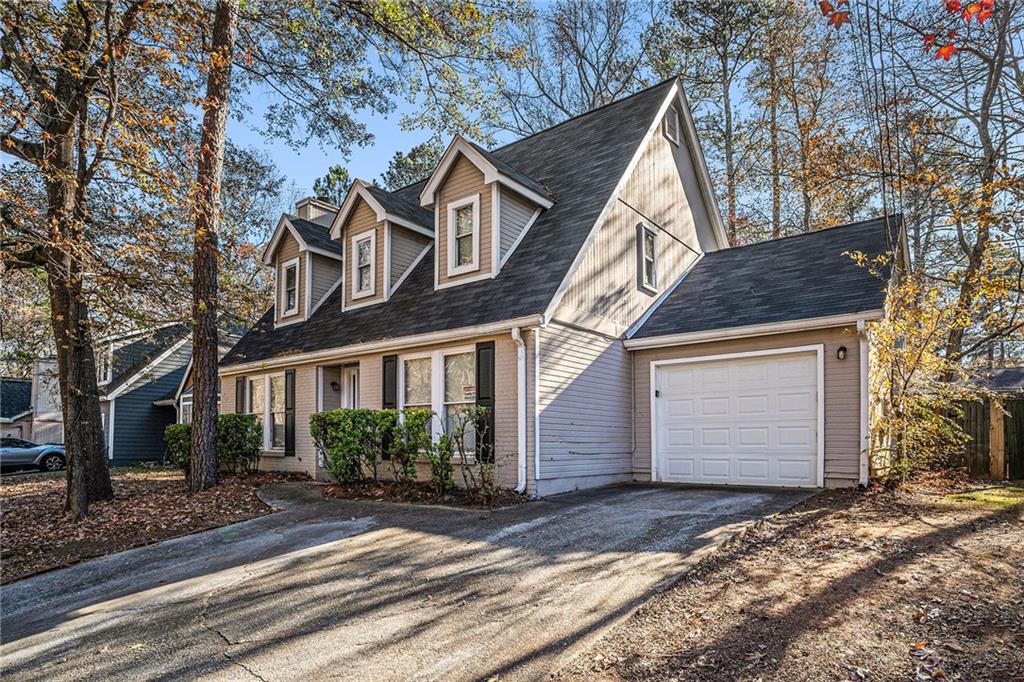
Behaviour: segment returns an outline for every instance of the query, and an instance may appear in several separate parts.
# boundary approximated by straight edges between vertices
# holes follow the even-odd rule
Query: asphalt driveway
[[[263,498],[284,512],[106,557],[4,586],[1,592],[0,673],[5,680],[138,679],[175,678],[288,680],[293,679],[480,679],[499,674],[502,680],[543,678],[565,656],[592,640],[706,553],[763,516],[788,508],[811,493],[792,490],[725,490],[627,486],[576,493],[492,512],[325,500],[314,485],[288,484],[264,489]]]

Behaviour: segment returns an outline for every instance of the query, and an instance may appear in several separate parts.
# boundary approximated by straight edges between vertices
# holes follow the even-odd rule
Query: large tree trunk
[[[728,73],[727,62],[723,62],[722,74],[724,129],[724,145],[726,172],[727,196],[727,230],[729,241],[734,245],[737,240],[737,190],[736,171],[734,158],[733,121],[733,115],[730,96],[731,80]]]
[[[46,265],[62,407],[64,435],[68,466],[66,509],[77,518],[84,518],[91,502],[112,499],[113,495],[104,443],[95,363],[88,309],[83,288],[83,265],[71,247],[84,241],[84,217],[72,178],[73,137],[67,135],[54,149],[53,165],[70,170],[66,173],[51,173],[47,182],[51,244]]]
[[[208,79],[199,159],[195,206],[195,224],[193,274],[193,411],[190,486],[192,491],[205,490],[218,482],[218,461],[216,447],[216,427],[219,381],[217,374],[218,354],[218,333],[217,329],[218,291],[217,273],[220,196],[233,48],[237,28],[239,0],[218,0],[213,29],[212,63]]]
[[[779,92],[777,68],[778,64],[777,41],[773,27],[769,26],[768,38],[770,47],[768,57],[769,85],[769,131],[771,167],[770,171],[772,216],[771,220],[773,240],[781,237],[781,183],[778,114],[778,104]]]

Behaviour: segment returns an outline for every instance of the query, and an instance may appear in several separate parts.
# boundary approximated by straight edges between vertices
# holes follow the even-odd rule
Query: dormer
[[[419,196],[420,206],[433,209],[435,229],[435,288],[439,289],[497,276],[501,268],[543,209],[550,208],[554,202],[545,187],[486,150],[458,135],[446,151],[434,172],[427,180]]]
[[[429,249],[434,237],[433,222],[430,213],[412,202],[358,179],[350,190],[331,227],[331,237],[341,245],[346,256],[342,301],[343,309],[349,310],[387,301]]]
[[[325,299],[340,284],[343,271],[342,246],[330,240],[329,227],[337,212],[337,208],[323,200],[308,198],[297,203],[295,215],[283,214],[273,235],[262,255],[263,263],[275,269],[275,326],[283,326],[307,320]]]

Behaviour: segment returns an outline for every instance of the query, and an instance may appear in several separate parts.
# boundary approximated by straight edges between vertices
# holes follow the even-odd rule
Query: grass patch
[[[1008,485],[994,485],[992,486],[966,492],[955,493],[946,495],[942,498],[944,502],[966,506],[972,508],[998,512],[1011,511],[1024,507],[1024,487]]]

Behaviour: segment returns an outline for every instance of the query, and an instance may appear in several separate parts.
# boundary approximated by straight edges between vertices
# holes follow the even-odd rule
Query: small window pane
[[[272,412],[283,412],[285,408],[284,391],[285,381],[283,375],[271,377],[270,388],[270,404]]]
[[[476,434],[474,425],[470,422],[466,421],[466,417],[460,417],[459,413],[467,407],[465,404],[454,404],[445,406],[445,432],[450,435],[455,436],[455,430],[460,423],[465,422],[463,437],[463,450],[467,453],[475,453],[476,447]]]
[[[284,447],[284,439],[285,385],[284,375],[271,376],[270,385],[271,434],[271,447],[276,448],[280,448]]]
[[[473,227],[473,206],[469,205],[460,208],[456,210],[456,236],[471,235]]]
[[[357,278],[358,276],[357,291],[365,291],[371,289],[370,274],[370,266],[368,265],[358,267]]]
[[[404,361],[404,406],[431,406],[431,357],[422,358],[408,359]]]
[[[473,259],[473,248],[472,235],[459,237],[457,239],[457,265],[464,265],[471,264]]]
[[[474,402],[476,398],[475,373],[475,360],[473,352],[461,353],[444,356],[445,379],[444,398],[445,403],[460,402]]]
[[[655,247],[655,239],[653,234],[645,230],[644,235],[644,253],[645,257],[653,259]]]

